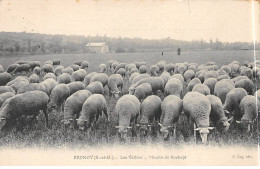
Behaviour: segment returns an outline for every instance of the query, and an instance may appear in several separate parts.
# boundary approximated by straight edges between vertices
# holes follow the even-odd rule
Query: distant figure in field
[[[177,50],[178,54],[179,56],[181,52],[181,48],[178,48]]]
[[[162,51],[162,55],[163,57],[163,53]]]

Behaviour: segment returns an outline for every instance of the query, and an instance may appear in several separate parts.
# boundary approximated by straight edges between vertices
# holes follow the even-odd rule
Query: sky
[[[208,41],[212,38],[225,42],[233,42],[238,41],[249,42],[253,42],[253,28],[252,1],[238,0],[144,0],[0,0],[0,31],[11,32],[26,32],[50,34],[83,35],[87,36],[104,35],[111,37],[138,37],[146,39],[160,39],[169,37],[174,39],[183,40],[204,40]],[[254,1],[255,33],[255,37],[258,42],[260,41],[259,1]]]

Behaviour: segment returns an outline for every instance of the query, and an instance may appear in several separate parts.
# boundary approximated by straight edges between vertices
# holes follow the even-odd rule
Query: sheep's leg
[[[194,136],[194,141],[196,145],[196,129],[195,131],[196,127],[196,124],[194,122],[193,126]]]
[[[46,107],[43,111],[45,117],[46,123],[46,127],[48,128],[49,127],[48,122],[48,116],[47,109]]]

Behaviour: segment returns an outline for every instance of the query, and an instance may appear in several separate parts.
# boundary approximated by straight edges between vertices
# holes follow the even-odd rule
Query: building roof
[[[89,43],[85,46],[91,47],[89,46],[96,47],[97,47],[105,45],[104,41],[103,43]]]

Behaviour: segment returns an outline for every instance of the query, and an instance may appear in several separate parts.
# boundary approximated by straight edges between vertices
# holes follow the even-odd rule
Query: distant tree
[[[15,47],[15,52],[19,52],[21,48],[19,43],[17,42],[16,41],[15,45],[14,49]]]

